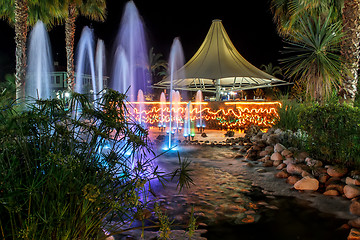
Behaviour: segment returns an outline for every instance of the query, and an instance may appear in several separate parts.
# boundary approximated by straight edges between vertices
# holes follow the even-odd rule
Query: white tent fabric
[[[264,72],[254,66],[245,59],[241,55],[236,49],[231,41],[224,28],[221,20],[213,20],[211,27],[203,43],[193,57],[180,70],[185,72],[186,79],[174,79],[173,82],[174,89],[191,90],[196,91],[200,89],[206,92],[235,91],[267,87],[272,87],[276,85],[287,85],[288,83]],[[167,88],[170,86],[170,79],[167,78],[154,85],[154,87]]]

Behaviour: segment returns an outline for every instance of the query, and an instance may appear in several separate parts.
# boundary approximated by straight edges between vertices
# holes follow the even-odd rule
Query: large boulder
[[[319,181],[317,179],[307,176],[306,176],[294,184],[294,188],[298,190],[302,190],[315,191],[319,188]]]

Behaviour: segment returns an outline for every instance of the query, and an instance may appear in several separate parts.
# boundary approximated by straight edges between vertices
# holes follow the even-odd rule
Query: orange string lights
[[[277,109],[282,106],[280,102],[259,102],[246,101],[242,102],[211,102],[191,103],[190,117],[191,121],[195,121],[201,118],[205,120],[207,128],[242,128],[253,124],[262,127],[271,127],[274,123],[278,115]],[[138,108],[139,102],[133,102],[135,118],[139,122],[139,116],[143,117],[141,121],[151,125],[156,125],[168,123],[170,120],[170,114],[169,103],[153,102],[144,102],[145,109],[139,112]],[[188,102],[179,102],[178,107],[173,107],[172,119],[182,125],[186,118],[187,118],[186,109]],[[161,103],[163,107],[161,109]]]

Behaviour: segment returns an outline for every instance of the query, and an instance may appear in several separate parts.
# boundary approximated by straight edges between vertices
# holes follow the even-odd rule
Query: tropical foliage
[[[340,84],[341,72],[345,71],[343,67],[343,62],[340,55],[340,43],[343,36],[341,22],[332,22],[330,16],[324,20],[320,17],[312,17],[306,13],[299,19],[299,25],[297,31],[293,33],[291,38],[286,41],[288,45],[283,52],[289,56],[281,61],[285,64],[286,75],[302,80],[306,87],[306,94],[313,100],[322,101],[331,95],[334,89]]]
[[[148,144],[148,132],[128,117],[124,95],[109,89],[93,108],[84,95],[74,93],[68,103],[62,100],[36,100],[35,104],[28,104],[27,111],[17,112],[15,101],[1,101],[0,123],[0,235],[2,239],[105,239],[107,235],[121,232],[135,220],[143,221],[151,216],[149,206],[151,202],[152,186],[151,179],[157,179],[164,183],[165,179],[172,178],[180,179],[179,184],[180,188],[188,186],[190,179],[187,173],[188,162],[181,164],[180,168],[173,173],[166,174],[160,171],[153,163],[155,156]],[[111,225],[114,220],[117,225]],[[160,222],[159,227],[163,227]]]
[[[92,20],[99,21],[104,21],[106,17],[106,0],[63,0],[63,5],[67,6],[64,13],[65,23],[65,39],[66,45],[67,71],[67,83],[69,90],[73,90],[74,84],[74,76],[75,72],[74,61],[74,49],[75,33],[76,27],[75,22],[76,18],[80,15],[84,16]]]
[[[330,101],[322,105],[316,103],[303,109],[298,116],[299,121],[302,130],[306,131],[308,136],[306,140],[308,151],[316,158],[322,159],[327,161],[331,161],[336,164],[360,167],[360,112],[359,108],[351,106],[347,104],[339,104],[338,99],[334,101]]]
[[[273,76],[280,76],[284,75],[282,73],[282,69],[278,66],[272,66],[274,65],[270,62],[271,63],[266,64],[268,65],[262,64],[260,67],[263,71]]]

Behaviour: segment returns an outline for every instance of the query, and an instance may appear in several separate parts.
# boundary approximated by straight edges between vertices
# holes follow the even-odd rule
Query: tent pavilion
[[[194,91],[201,90],[204,92],[211,92],[216,94],[216,100],[220,100],[221,94],[226,94],[243,90],[278,86],[291,84],[262,71],[251,64],[237,51],[226,32],[221,21],[217,19],[212,21],[210,29],[203,43],[195,54],[179,71],[183,71],[186,77],[182,79],[173,79],[173,88],[177,90],[183,90]],[[169,77],[153,85],[154,88],[170,88],[170,79]]]

